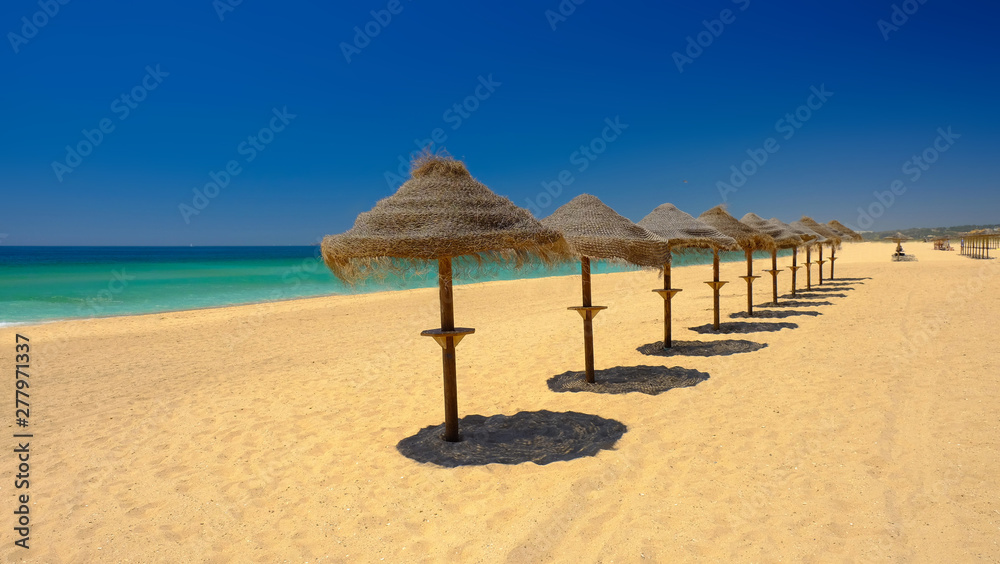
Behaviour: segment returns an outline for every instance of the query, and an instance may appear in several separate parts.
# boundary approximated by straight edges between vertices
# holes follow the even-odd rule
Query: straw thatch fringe
[[[844,235],[845,240],[851,240],[849,241],[859,242],[863,241],[863,237],[858,233],[852,230],[843,224],[836,220],[832,220],[827,223],[828,227],[837,231]]]
[[[807,245],[811,247],[812,245],[825,243],[827,242],[826,238],[809,228],[800,221],[795,221],[788,223],[789,227],[803,238]]]
[[[548,217],[540,221],[542,225],[561,233],[575,253],[582,257],[616,260],[646,267],[661,267],[668,259],[669,251],[667,241],[653,234],[620,215],[591,194],[581,194],[559,208]]]
[[[803,216],[800,220],[801,223],[810,229],[827,239],[825,244],[829,244],[832,248],[840,248],[842,239],[842,237],[827,227],[819,223],[807,216]]]
[[[371,276],[402,275],[417,262],[470,255],[481,265],[485,261],[503,263],[517,268],[531,262],[540,261],[547,264],[571,258],[570,249],[560,234],[541,225],[527,210],[517,207],[508,199],[497,195],[473,178],[461,162],[435,155],[424,155],[411,174],[411,178],[400,187],[395,194],[379,201],[372,210],[359,215],[353,227],[345,233],[325,237],[321,246],[324,261],[337,277],[349,285]]]
[[[671,252],[683,251],[693,249],[713,249],[723,251],[739,249],[736,241],[713,227],[676,208],[673,204],[665,203],[656,208],[639,222],[639,226],[666,240]]]
[[[776,248],[781,249],[785,249],[797,247],[803,243],[802,237],[796,233],[786,224],[779,222],[766,220],[752,213],[747,213],[739,221],[770,236],[775,242]]]
[[[703,212],[698,219],[710,225],[726,235],[735,239],[739,247],[745,251],[769,251],[775,248],[775,242],[770,236],[759,230],[740,222],[727,212],[724,203]]]

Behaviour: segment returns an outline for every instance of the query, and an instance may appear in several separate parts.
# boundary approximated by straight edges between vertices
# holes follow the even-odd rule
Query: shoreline
[[[335,293],[262,300],[200,307],[160,310],[147,312],[125,313],[85,317],[68,317],[23,321],[0,321],[0,328],[80,321],[116,318],[128,318],[140,316],[191,312],[264,305],[295,301],[328,298],[343,296],[359,296],[425,289],[437,287],[435,282],[427,286],[414,288],[387,288],[366,292]],[[465,287],[496,282],[511,282],[572,276],[580,276],[579,272],[547,276],[463,282],[456,279],[455,287]],[[719,258],[722,264],[745,261],[742,256],[733,256],[729,258]],[[694,264],[672,267],[674,271],[686,268],[710,265],[711,261],[704,264]],[[620,272],[652,271],[655,269],[634,267]],[[778,252],[778,259],[790,257],[786,248]],[[619,272],[594,273],[594,277],[606,274],[615,274]],[[855,245],[859,243],[844,243],[844,245]],[[674,255],[684,255],[683,250]],[[766,260],[761,257],[754,260]],[[730,251],[735,254],[740,251]]]

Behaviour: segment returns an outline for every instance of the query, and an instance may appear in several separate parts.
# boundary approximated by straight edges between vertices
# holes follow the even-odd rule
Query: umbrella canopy
[[[802,237],[796,233],[786,224],[770,220],[766,220],[752,213],[746,213],[740,220],[740,222],[765,233],[772,238],[777,249],[784,249],[797,247],[803,243]]]
[[[701,214],[698,219],[710,225],[726,235],[733,238],[740,249],[751,252],[765,250],[771,250],[775,245],[774,240],[765,233],[741,222],[727,212],[724,205],[719,205]]]
[[[802,237],[804,241],[810,245],[814,244],[827,242],[827,238],[814,231],[800,221],[794,221],[787,224],[793,229],[793,230]]]
[[[911,239],[905,235],[898,231],[895,235],[884,237],[888,240],[891,240],[898,243],[905,241],[909,241]]]
[[[842,241],[844,241],[850,238],[847,234],[833,226],[828,223],[824,225],[824,227],[836,234]]]
[[[676,208],[673,204],[666,203],[657,207],[639,222],[640,226],[667,240],[670,251],[675,252],[693,248],[712,249],[714,279],[710,285],[713,289],[714,303],[714,328],[719,329],[719,289],[724,282],[719,282],[718,251],[723,250],[734,250],[738,248],[736,241],[709,225]],[[671,348],[671,298],[681,290],[670,288],[670,265],[669,261],[664,264],[664,288],[655,290],[664,300],[664,348]]]
[[[672,252],[686,249],[695,248],[721,250],[736,250],[738,246],[736,240],[724,234],[717,229],[676,208],[673,204],[665,203],[656,208],[639,222],[638,225],[666,240]]]
[[[800,221],[804,225],[813,231],[821,235],[827,239],[826,244],[835,245],[840,245],[842,237],[824,225],[820,224],[807,216],[803,216]]]
[[[559,233],[543,226],[526,210],[519,208],[472,178],[462,162],[438,156],[426,156],[414,162],[411,178],[400,187],[394,195],[379,201],[371,211],[360,214],[349,232],[325,237],[321,246],[324,261],[337,277],[348,283],[387,271],[405,272],[417,262],[437,260],[441,324],[441,328],[424,331],[421,335],[433,337],[442,348],[445,408],[445,441],[459,441],[455,347],[461,339],[475,331],[470,328],[455,328],[454,323],[452,284],[452,257],[471,255],[479,259],[513,260],[516,265],[534,256],[548,262],[568,255],[568,245]]]
[[[860,242],[863,241],[863,237],[858,233],[852,230],[843,224],[836,220],[832,220],[827,223],[827,226],[839,232],[844,235],[846,239],[856,242]]]
[[[596,197],[589,194],[581,194],[559,208],[540,222],[543,226],[561,233],[574,253],[583,257],[617,260],[641,266],[656,267],[662,266],[668,259],[668,246],[667,241],[630,221],[613,210]]]
[[[470,255],[483,259],[520,262],[530,257],[537,257],[548,262],[567,257],[568,249],[560,234],[541,225],[528,210],[517,207],[509,199],[499,196],[472,177],[462,162],[435,156],[415,162],[411,178],[400,187],[395,194],[379,201],[372,210],[359,215],[353,227],[343,234],[327,236],[322,243],[322,254],[327,265],[338,278],[349,284],[389,269],[403,275],[410,266],[409,261],[426,261]]]
[[[594,368],[592,320],[605,306],[592,306],[591,297],[590,258],[598,258],[622,261],[641,266],[662,266],[670,260],[667,242],[618,214],[593,195],[582,194],[563,205],[541,222],[543,226],[560,232],[569,244],[572,251],[580,257],[582,278],[583,306],[569,308],[579,312],[584,320],[585,379],[589,383],[595,383]]]

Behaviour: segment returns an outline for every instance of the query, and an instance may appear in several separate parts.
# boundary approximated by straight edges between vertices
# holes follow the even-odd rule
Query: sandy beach
[[[596,368],[650,366],[691,368],[709,375],[703,382],[658,394],[553,393],[546,380],[583,365],[581,317],[565,308],[580,304],[579,276],[455,286],[455,323],[477,329],[457,351],[460,416],[510,414],[526,411],[580,412],[620,421],[628,429],[612,450],[568,461],[446,468],[405,458],[396,449],[397,442],[443,420],[440,348],[419,331],[439,326],[437,288],[321,298],[207,310],[64,322],[0,329],[0,364],[13,372],[15,333],[31,339],[30,550],[14,546],[15,472],[15,439],[9,438],[0,492],[7,516],[2,554],[6,562],[639,562],[1000,562],[1000,438],[1000,363],[993,332],[1000,310],[1000,263],[972,260],[915,241],[904,245],[918,262],[890,263],[892,243],[845,243],[836,263],[837,279],[804,293],[797,307],[757,308],[783,317],[756,320],[772,329],[721,335],[692,331],[711,322],[710,265],[673,268],[675,341],[747,340],[767,347],[740,355],[642,355],[636,348],[662,339],[662,299],[651,291],[662,283],[652,271],[594,275],[594,304],[610,306],[594,320]],[[722,322],[745,323],[729,315],[745,309],[744,262],[723,263]],[[754,302],[770,302],[770,278],[758,271]],[[9,435],[24,430],[14,426],[14,390],[9,389],[5,422]],[[778,279],[781,295],[789,293],[788,269]]]

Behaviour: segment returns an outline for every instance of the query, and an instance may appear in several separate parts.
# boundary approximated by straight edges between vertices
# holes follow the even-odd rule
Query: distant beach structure
[[[989,250],[1000,248],[1000,234],[990,232],[978,231],[975,231],[963,234],[961,241],[961,254],[970,258],[981,259],[990,259]]]
[[[912,239],[900,232],[897,232],[895,235],[884,237],[888,240],[896,243],[896,248],[891,258],[893,262],[900,261],[913,261],[917,258],[911,254],[907,255],[903,248],[902,243]]]

